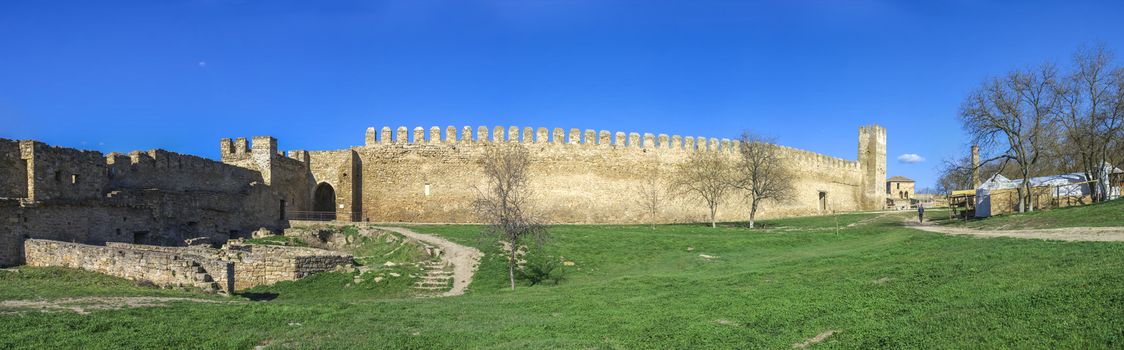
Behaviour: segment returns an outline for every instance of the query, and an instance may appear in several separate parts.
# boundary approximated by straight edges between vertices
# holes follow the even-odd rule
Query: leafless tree
[[[776,146],[775,139],[758,135],[748,132],[743,132],[737,144],[740,157],[734,165],[731,186],[742,191],[746,195],[746,199],[750,204],[749,227],[754,229],[756,212],[765,201],[781,202],[790,200],[794,193],[792,174],[786,165],[779,148]]]
[[[1097,186],[1091,186],[1093,201],[1105,201],[1107,189],[1105,169],[1112,159],[1111,148],[1124,125],[1124,93],[1121,86],[1124,69],[1111,67],[1113,54],[1102,45],[1091,48],[1080,48],[1074,55],[1074,72],[1057,83],[1057,90],[1062,102],[1060,106],[1058,119],[1063,127],[1065,140],[1069,149],[1080,167],[1090,181],[1097,181]]]
[[[966,156],[953,160],[945,160],[939,171],[939,177],[937,181],[937,191],[946,195],[950,195],[953,191],[972,188],[972,166],[970,156]]]
[[[729,159],[718,151],[710,150],[700,150],[690,154],[687,160],[678,164],[670,186],[682,195],[702,200],[708,206],[710,218],[711,227],[716,227],[716,215],[718,207],[725,202],[729,193],[733,189],[730,185],[731,168]]]
[[[667,196],[663,179],[655,172],[646,177],[639,183],[635,189],[637,196],[638,203],[646,212],[652,229],[654,229],[660,215],[660,210]]]
[[[515,273],[518,263],[518,250],[530,239],[535,239],[537,243],[542,243],[547,234],[545,226],[533,213],[530,201],[531,193],[529,188],[530,172],[530,154],[523,146],[516,144],[494,144],[488,146],[480,162],[481,169],[484,175],[485,187],[476,189],[477,197],[474,203],[475,212],[483,222],[487,224],[485,233],[510,247],[507,259],[509,270],[509,279],[512,290],[515,290]]]
[[[1048,141],[1053,140],[1051,133],[1054,129],[1055,114],[1060,100],[1054,87],[1057,72],[1052,65],[1046,64],[1034,70],[1016,70],[1004,77],[989,79],[967,97],[961,108],[960,115],[962,126],[971,136],[973,142],[995,156],[980,164],[997,160],[1012,161],[1018,165],[1020,177],[1024,180],[1020,188],[1019,212],[1034,210],[1030,197],[1030,178]]]

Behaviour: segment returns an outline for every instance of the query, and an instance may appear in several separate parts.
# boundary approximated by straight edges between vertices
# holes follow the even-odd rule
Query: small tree
[[[659,218],[661,206],[666,198],[663,181],[654,171],[652,174],[644,178],[638,185],[635,190],[637,195],[638,204],[644,209],[647,215],[652,229],[654,229]]]
[[[743,132],[738,143],[740,159],[735,163],[731,186],[737,189],[742,190],[750,204],[749,227],[754,229],[756,212],[765,201],[780,202],[790,200],[794,191],[791,173],[784,163],[780,150],[775,143],[775,139],[763,137],[749,132]]]
[[[1056,70],[1050,65],[1044,65],[1036,71],[1015,71],[1002,78],[994,78],[986,82],[965,100],[960,113],[962,128],[971,135],[971,141],[985,150],[994,152],[997,156],[985,162],[996,160],[1012,161],[1018,166],[1019,174],[1023,180],[1019,192],[1019,212],[1033,210],[1029,179],[1048,144],[1055,140],[1053,133],[1055,116],[1060,101],[1055,88]]]
[[[688,159],[677,165],[671,186],[682,195],[700,199],[708,206],[710,218],[711,227],[716,227],[716,213],[720,204],[724,203],[728,194],[733,189],[730,185],[730,160],[717,151],[700,150],[691,154]]]
[[[540,244],[545,240],[547,233],[544,225],[531,213],[529,181],[530,156],[525,148],[517,144],[496,144],[488,146],[480,163],[486,184],[483,189],[477,188],[477,197],[474,203],[474,209],[481,220],[487,224],[485,233],[510,247],[507,258],[510,286],[515,289],[515,273],[518,263],[518,251],[528,238],[533,238]]]
[[[1092,201],[1102,201],[1107,199],[1107,169],[1112,159],[1111,148],[1124,127],[1124,82],[1120,81],[1124,76],[1124,69],[1111,66],[1113,53],[1102,45],[1089,49],[1082,49],[1073,55],[1075,72],[1057,82],[1057,93],[1062,101],[1058,118],[1069,150],[1088,179],[1098,183],[1090,185]]]

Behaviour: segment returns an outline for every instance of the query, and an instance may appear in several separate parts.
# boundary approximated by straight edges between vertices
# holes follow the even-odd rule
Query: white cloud
[[[897,160],[902,163],[920,163],[925,161],[925,158],[917,154],[907,153],[908,154],[903,154],[897,157]]]

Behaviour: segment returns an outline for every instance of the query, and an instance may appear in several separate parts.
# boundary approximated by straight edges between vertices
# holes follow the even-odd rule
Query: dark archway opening
[[[322,220],[335,220],[336,207],[337,209],[335,191],[331,185],[327,183],[321,183],[315,188],[313,208],[316,218]]]

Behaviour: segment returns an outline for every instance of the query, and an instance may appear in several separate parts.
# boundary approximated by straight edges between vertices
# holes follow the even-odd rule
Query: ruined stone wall
[[[20,146],[19,141],[0,139],[0,198],[26,198],[28,189],[27,182],[28,178],[27,161],[21,157]]]
[[[244,236],[261,227],[278,230],[287,227],[281,209],[284,193],[307,193],[308,171],[295,160],[277,166],[291,171],[275,171],[290,192],[285,192],[267,184],[259,171],[197,157],[158,150],[131,153],[127,156],[49,146],[35,141],[0,140],[0,187],[6,187],[0,197],[16,200],[0,200],[0,212],[10,220],[0,227],[0,242],[16,242],[25,238],[39,238],[82,243],[129,242],[180,246],[185,238],[207,237],[220,243],[231,237]],[[0,267],[22,263],[22,244],[2,244],[0,248]],[[284,177],[299,171],[295,181]]]
[[[218,287],[224,292],[233,292],[233,264],[226,262],[191,254],[141,249],[125,245],[113,247],[107,246],[98,246],[48,240],[28,239],[23,242],[27,266],[76,268],[139,281],[147,281],[164,286],[182,286],[205,287],[210,286],[212,282],[219,282]]]
[[[362,221],[417,222],[475,222],[471,207],[475,188],[484,184],[478,165],[488,142],[520,142],[528,148],[532,157],[532,188],[539,208],[551,221],[559,223],[633,223],[646,221],[645,213],[637,199],[638,186],[646,176],[666,177],[693,152],[719,152],[733,162],[736,158],[737,143],[729,140],[616,132],[571,129],[567,134],[561,129],[481,127],[413,129],[412,135],[404,126],[394,131],[384,127],[376,138],[373,128],[368,130],[365,146],[335,152],[337,158],[348,152],[355,152],[360,159]],[[876,202],[868,199],[870,192],[881,193],[884,177],[871,186],[866,179],[868,173],[863,164],[878,164],[880,155],[884,170],[884,128],[870,127],[881,134],[860,131],[865,137],[859,144],[883,145],[881,153],[877,147],[860,150],[860,161],[846,160],[781,146],[782,153],[795,174],[796,195],[792,202],[766,205],[759,213],[763,218],[881,208],[881,194]],[[686,222],[705,221],[708,215],[705,205],[690,197],[671,196],[662,211],[661,222]],[[748,214],[748,204],[739,198],[731,198],[719,209],[718,220],[743,220]],[[318,178],[329,173],[314,165],[312,172]],[[322,152],[321,157],[330,158],[334,152]]]
[[[125,249],[153,251],[186,256],[199,256],[212,262],[233,263],[233,289],[239,290],[286,281],[296,280],[315,273],[334,270],[338,266],[349,266],[354,263],[351,255],[313,248],[257,245],[232,244],[222,249],[218,249],[200,246],[180,247],[173,247],[115,243],[107,243],[108,247]],[[227,282],[223,279],[220,283]]]
[[[0,200],[0,219],[4,221],[0,228],[0,247],[0,266],[17,265],[23,263],[23,246],[20,242],[25,238],[34,238],[98,244],[114,241],[131,242],[134,238],[134,232],[149,232],[155,224],[149,215],[149,211],[143,208],[57,203],[51,204],[18,200]],[[151,237],[159,237],[154,232]]]
[[[16,231],[16,228],[23,219],[21,217],[18,212],[19,204],[19,199],[0,199],[0,266],[16,265],[23,260],[23,248],[22,241],[24,237]]]
[[[28,176],[28,198],[33,201],[68,201],[97,199],[102,195],[107,182],[106,163],[100,152],[50,146],[39,141],[20,141],[21,158],[27,162]]]
[[[157,256],[172,255],[188,259],[193,263],[199,265],[210,276],[212,281],[218,283],[223,291],[229,292],[234,291],[236,278],[236,265],[219,255],[214,253],[217,249],[199,246],[183,247],[173,247],[113,242],[107,242],[105,246],[112,249],[116,249],[132,253],[157,252]],[[198,279],[198,276],[194,276],[197,282],[207,283]]]
[[[299,279],[315,273],[330,271],[340,266],[350,266],[354,263],[351,255],[313,248],[255,245],[231,245],[229,252],[233,254],[231,260],[236,261],[235,276],[235,289],[249,288],[260,285],[267,285],[282,281],[290,281]]]
[[[168,191],[198,191],[236,193],[243,191],[249,183],[264,181],[259,172],[195,156],[175,153],[157,149],[145,152],[135,151],[127,155],[112,153],[106,156],[108,167],[109,189],[158,189]]]

